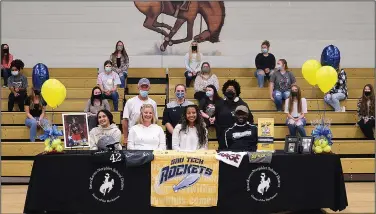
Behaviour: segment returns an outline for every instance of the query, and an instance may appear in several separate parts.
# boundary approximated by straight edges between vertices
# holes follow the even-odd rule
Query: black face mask
[[[365,96],[370,96],[371,94],[371,92],[364,92]]]
[[[294,98],[295,97],[298,95],[298,92],[291,92],[291,94]]]
[[[38,90],[34,90],[34,94],[36,95],[40,95],[41,93],[42,92]]]
[[[230,100],[234,100],[235,96],[235,93],[232,91],[226,91],[224,95]]]
[[[197,51],[197,46],[192,46],[192,51]]]
[[[102,97],[102,95],[100,94],[98,95],[93,95],[93,98],[96,99],[101,99]]]
[[[3,53],[6,54],[10,53],[9,52],[9,49],[3,49]]]

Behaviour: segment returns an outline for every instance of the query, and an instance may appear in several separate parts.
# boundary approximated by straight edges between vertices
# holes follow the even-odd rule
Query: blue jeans
[[[286,125],[287,125],[289,130],[290,136],[296,136],[298,131],[298,134],[299,132],[300,137],[305,137],[306,135],[306,133],[304,127],[306,124],[306,120],[307,119],[303,118],[301,119],[300,119],[302,123],[303,124],[292,124],[288,122],[290,120],[288,119],[287,118]]]
[[[118,92],[114,91],[116,92],[112,92],[109,96],[105,94],[104,93],[104,98],[109,99],[111,99],[113,101],[114,109],[115,112],[118,111],[118,104],[119,96]]]
[[[272,68],[268,74],[265,74],[264,70],[260,69],[257,69],[254,73],[254,75],[257,79],[258,83],[258,87],[261,88],[265,87],[264,86],[264,82],[266,78],[267,79],[269,80],[271,75],[274,71]]]
[[[189,75],[189,71],[185,71],[184,75],[186,78],[186,87],[188,88],[190,85],[193,79],[193,81],[194,81],[196,77],[197,73],[196,75],[189,76],[188,73]]]
[[[333,94],[328,94],[324,97],[324,101],[329,105],[334,108],[335,112],[340,112],[341,110],[340,102],[338,101],[344,100],[346,98],[345,94],[341,93],[335,93]]]
[[[35,140],[37,133],[37,129],[38,123],[37,125],[37,120],[39,120],[39,117],[37,117],[34,119],[26,118],[25,123],[26,126],[30,128],[30,142],[35,142]],[[47,119],[43,119],[39,122],[41,122],[41,124],[49,122],[48,121]]]
[[[8,82],[8,79],[11,75],[11,70],[9,69],[3,68],[5,69],[1,69],[1,76],[3,77],[4,81],[4,82],[3,86],[7,86]]]
[[[277,90],[273,91],[273,96],[274,100],[277,110],[278,111],[282,111],[282,104],[283,100],[286,100],[290,95],[290,91],[281,92]]]
[[[126,84],[127,74],[128,76],[127,72],[123,72],[122,74],[124,75],[119,75],[120,81],[121,83],[120,88],[125,88],[126,86]]]

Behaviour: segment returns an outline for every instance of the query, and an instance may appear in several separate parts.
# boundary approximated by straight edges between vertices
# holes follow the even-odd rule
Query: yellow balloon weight
[[[338,79],[338,75],[336,71],[333,67],[329,66],[323,66],[318,70],[316,74],[317,84],[321,91],[325,93],[329,92],[333,87],[336,83]]]
[[[43,85],[42,84],[41,93],[43,97],[43,98],[50,107],[55,108],[61,104],[62,104],[66,97],[66,89],[65,87],[59,80],[55,79],[50,79],[46,81],[45,81]]]
[[[316,74],[319,68],[320,70],[321,66],[321,65],[319,61],[315,60],[308,60],[303,64],[302,68],[302,72],[303,76],[307,81],[309,84],[313,86],[317,84]]]

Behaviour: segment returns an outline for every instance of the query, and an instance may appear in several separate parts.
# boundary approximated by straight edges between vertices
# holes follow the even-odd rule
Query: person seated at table
[[[370,84],[368,84],[364,86],[362,97],[358,100],[357,106],[357,110],[358,120],[357,124],[360,128],[365,136],[368,140],[373,140],[375,139],[374,135],[375,121],[375,96],[373,86]]]
[[[269,53],[270,43],[269,41],[265,40],[261,45],[261,53],[258,54],[255,59],[255,64],[257,69],[254,74],[257,79],[259,88],[263,88],[264,86],[264,80],[269,80],[274,70],[276,64],[276,60],[273,54]]]
[[[8,83],[8,78],[11,74],[10,67],[13,60],[13,56],[9,51],[9,45],[7,44],[2,44],[1,47],[1,75],[4,79],[3,89],[4,88],[6,88]]]
[[[166,150],[166,137],[162,127],[156,124],[157,120],[154,112],[155,110],[152,104],[143,104],[140,110],[140,115],[138,120],[137,125],[132,126],[129,132],[127,146],[128,150]]]
[[[41,91],[37,89],[32,88],[32,92],[30,96],[25,99],[25,103],[24,103],[26,115],[25,125],[30,128],[30,142],[35,142],[36,134],[37,136],[37,130],[38,126],[41,127],[48,124],[48,121],[45,116],[45,112],[47,103],[44,101],[41,95]]]
[[[203,57],[202,53],[199,52],[198,43],[195,41],[193,41],[190,46],[190,50],[189,51],[185,56],[185,66],[186,70],[184,76],[185,74],[186,80],[186,87],[190,87],[191,81],[195,79],[197,75],[201,68],[201,64]]]
[[[292,85],[291,90],[291,94],[290,98],[286,99],[285,102],[285,113],[287,113],[287,118],[286,123],[288,127],[291,136],[296,136],[298,131],[300,137],[305,137],[306,133],[304,127],[306,124],[305,114],[307,113],[307,104],[306,99],[301,97],[301,92],[300,88],[296,85]]]
[[[205,97],[206,91],[206,87],[209,85],[214,85],[218,91],[219,85],[219,84],[217,76],[211,72],[210,64],[207,62],[203,62],[205,63],[202,63],[201,71],[200,71],[195,80],[194,87],[195,92],[194,97],[197,101],[199,101],[203,98]]]
[[[97,114],[99,110],[101,110],[105,109],[109,111],[110,111],[110,106],[107,100],[102,98],[104,97],[102,95],[102,91],[99,86],[95,86],[92,90],[91,98],[88,101],[85,109],[84,112],[87,113],[88,117],[88,121],[89,131],[93,129],[93,128],[97,126]]]
[[[166,129],[166,135],[167,149],[172,149],[172,134],[175,127],[178,123],[181,118],[182,113],[185,107],[189,105],[193,105],[193,103],[192,102],[185,99],[186,91],[186,86],[182,84],[177,84],[175,87],[175,93],[176,99],[170,102],[166,105],[164,109],[163,116],[162,125],[165,125]]]
[[[113,116],[109,110],[103,109],[104,110],[99,110],[97,116],[97,122],[99,125],[91,130],[89,133],[90,137],[89,141],[89,145],[91,150],[98,150],[98,148],[97,144],[100,138],[107,135],[113,137],[117,143],[115,146],[116,151],[117,150],[122,150],[122,146],[120,144],[121,136],[121,132],[117,125],[115,123],[113,119]]]
[[[11,72],[12,76],[8,78],[8,86],[11,92],[9,95],[8,100],[8,111],[13,111],[14,103],[17,102],[19,107],[20,112],[24,112],[24,106],[25,100],[27,96],[28,81],[27,79],[22,73],[24,67],[24,63],[21,60],[17,59],[12,61],[11,66]]]
[[[249,112],[248,107],[243,105],[239,105],[235,110],[235,123],[232,127],[228,128],[225,132],[225,137],[226,149],[237,150],[256,151],[257,147],[258,137],[257,126],[250,124],[247,120],[249,116]]]
[[[172,150],[208,150],[208,132],[205,123],[202,118],[200,114],[199,109],[197,105],[189,105],[184,109],[181,120],[181,123],[177,125],[174,129],[172,137]]]
[[[115,51],[111,54],[110,59],[112,62],[113,68],[112,66],[113,71],[117,73],[119,76],[121,84],[120,83],[120,88],[125,88],[126,86],[126,81],[128,74],[129,62],[129,58],[124,46],[124,44],[122,41],[118,41],[116,44]]]
[[[233,114],[237,106],[243,105],[247,107],[249,112],[248,121],[252,125],[254,121],[253,116],[249,108],[247,103],[246,103],[240,98],[241,90],[240,84],[235,80],[229,80],[222,86],[222,92],[225,96],[223,100],[219,102],[216,107],[216,111],[215,115],[216,119],[216,133],[219,145],[219,149],[226,149],[225,138],[224,134],[227,129],[233,126],[235,122],[235,118]]]
[[[110,60],[106,60],[104,64],[105,72],[103,73],[99,73],[97,80],[97,84],[100,88],[103,93],[104,98],[113,100],[114,110],[116,113],[118,110],[118,105],[119,95],[117,91],[117,85],[118,85],[122,84],[120,82],[119,75],[115,72],[112,69],[112,63]]]
[[[219,95],[217,90],[214,85],[208,85],[206,88],[206,96],[202,99],[201,100],[199,104],[200,113],[203,118],[205,122],[207,127],[214,125],[215,121],[215,114],[216,106],[222,99]]]
[[[344,69],[339,69],[338,67],[337,71],[336,69],[338,78],[337,82],[329,92],[325,94],[324,99],[325,102],[333,108],[335,112],[345,112],[345,106],[341,107],[340,105],[340,101],[345,100],[348,98],[347,79],[347,75]]]

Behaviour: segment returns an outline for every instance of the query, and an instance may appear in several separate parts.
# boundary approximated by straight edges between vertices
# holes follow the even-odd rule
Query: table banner
[[[200,150],[192,152],[182,151],[154,151],[154,159],[151,164],[151,206],[160,207],[208,207],[217,206],[218,195],[219,162],[216,158],[216,150]]]

